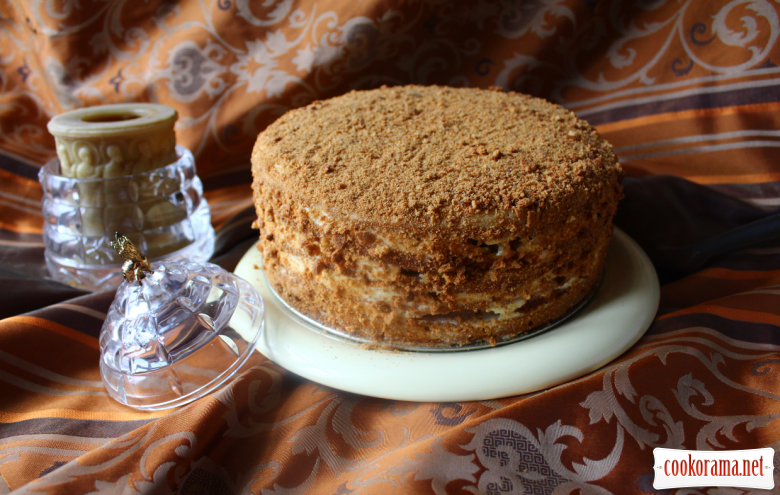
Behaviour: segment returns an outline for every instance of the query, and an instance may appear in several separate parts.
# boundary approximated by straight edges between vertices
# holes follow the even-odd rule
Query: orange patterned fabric
[[[353,2],[214,0],[152,0],[141,2],[0,0],[0,287],[0,457],[0,493],[149,493],[364,494],[653,493],[652,448],[712,449],[780,448],[780,252],[775,215],[780,205],[780,4],[771,0],[662,0],[635,2],[612,0],[481,0],[476,2],[372,0]],[[53,114],[82,106],[129,101],[162,102],[178,110],[177,141],[195,152],[218,234],[215,260],[230,269],[253,242],[248,155],[257,133],[287,110],[351,90],[409,83],[503,88],[550,98],[592,122],[615,146],[626,171],[626,196],[616,221],[649,252],[664,282],[660,313],[645,337],[618,360],[578,380],[525,396],[470,403],[406,403],[351,395],[303,380],[256,353],[229,387],[179,410],[145,414],[110,400],[99,379],[97,336],[114,292],[88,294],[48,281],[43,259],[38,168],[53,155],[53,140],[44,127]],[[675,250],[734,235],[744,235],[702,266],[683,263]],[[728,493],[702,487],[677,493]]]

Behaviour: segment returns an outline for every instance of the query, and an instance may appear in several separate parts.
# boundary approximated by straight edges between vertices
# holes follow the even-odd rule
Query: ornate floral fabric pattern
[[[2,285],[0,332],[0,493],[363,494],[393,493],[554,494],[653,494],[652,448],[709,449],[780,448],[780,333],[780,247],[771,235],[758,245],[740,245],[698,267],[682,264],[673,251],[756,225],[771,226],[780,203],[780,4],[772,0],[659,0],[636,2],[609,0],[480,0],[472,2],[375,0],[356,2],[214,0],[0,2],[0,277]],[[97,336],[114,292],[86,294],[48,281],[42,255],[39,167],[54,155],[54,143],[45,123],[57,113],[84,106],[131,101],[162,102],[178,110],[177,142],[193,150],[218,233],[215,261],[230,269],[253,242],[249,155],[257,134],[287,110],[352,90],[410,83],[502,88],[546,97],[590,121],[614,145],[626,172],[625,196],[616,221],[648,251],[664,281],[659,315],[644,338],[616,361],[580,379],[534,394],[473,403],[405,403],[346,394],[303,380],[256,353],[231,385],[182,409],[150,414],[125,408],[109,398],[99,377]],[[678,489],[679,494],[738,493],[727,489]]]

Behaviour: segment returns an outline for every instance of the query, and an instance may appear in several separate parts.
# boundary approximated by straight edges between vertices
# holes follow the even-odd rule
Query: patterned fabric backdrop
[[[603,494],[653,493],[652,448],[738,449],[780,445],[780,244],[770,235],[699,267],[675,256],[697,242],[761,227],[780,233],[774,215],[780,205],[780,14],[777,0],[477,0],[470,2],[435,0],[292,1],[186,0],[0,0],[0,316],[0,418],[0,493],[156,493],[355,494],[360,493]],[[593,123],[615,146],[626,171],[626,196],[616,221],[648,250],[664,282],[660,313],[645,337],[617,361],[581,379],[531,395],[471,403],[404,403],[350,395],[303,380],[256,354],[230,386],[185,408],[161,413],[139,413],[109,399],[99,379],[97,335],[114,292],[88,294],[45,279],[37,169],[53,155],[53,140],[44,127],[53,114],[83,106],[130,101],[162,102],[178,110],[177,141],[195,151],[218,233],[215,261],[230,269],[253,242],[248,154],[258,132],[287,110],[355,89],[407,83],[503,88],[547,97]],[[743,489],[677,489],[680,494],[737,494]]]

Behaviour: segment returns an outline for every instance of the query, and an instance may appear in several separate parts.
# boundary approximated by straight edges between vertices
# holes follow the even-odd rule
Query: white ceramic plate
[[[254,246],[244,255],[234,272],[256,287],[265,301],[265,331],[258,341],[258,350],[279,365],[312,381],[341,390],[376,397],[400,400],[449,402],[493,399],[527,393],[551,387],[579,377],[597,369],[616,358],[635,343],[650,325],[658,308],[659,284],[654,268],[641,248],[622,231],[616,229],[607,256],[602,284],[593,299],[577,314],[553,329],[529,339],[500,347],[458,352],[403,352],[364,349],[359,344],[331,338],[294,319],[283,308],[282,304],[269,288],[261,271],[262,261],[259,250]]]

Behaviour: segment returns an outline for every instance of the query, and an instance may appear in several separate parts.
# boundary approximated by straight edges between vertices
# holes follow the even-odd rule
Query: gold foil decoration
[[[115,232],[115,236],[116,240],[111,242],[112,248],[126,260],[122,267],[122,271],[124,278],[127,282],[141,281],[149,274],[154,273],[151,267],[151,264],[147,257],[138,250],[128,238],[119,232]]]

